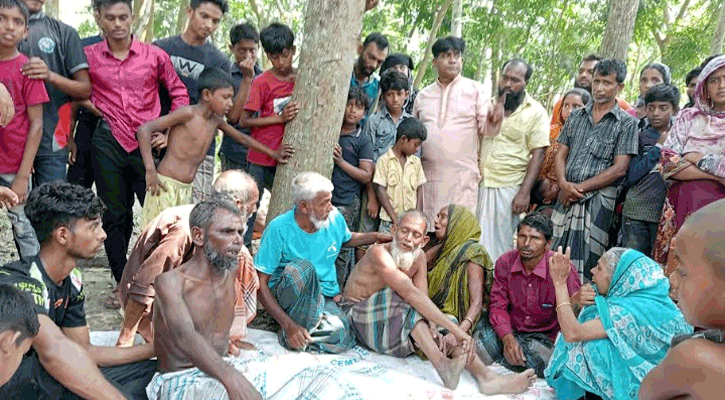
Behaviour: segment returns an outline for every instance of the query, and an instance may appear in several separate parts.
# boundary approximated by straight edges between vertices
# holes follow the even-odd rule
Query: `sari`
[[[672,179],[673,176],[693,164],[683,158],[685,154],[692,152],[700,152],[705,156],[695,165],[701,170],[717,177],[725,179],[725,112],[716,112],[712,110],[704,93],[707,78],[718,69],[725,67],[725,55],[712,60],[704,69],[694,94],[695,107],[681,110],[673,124],[662,150],[661,160],[658,168],[667,182],[668,192],[659,226],[652,257],[663,266],[667,263],[670,249],[673,244],[673,238],[689,215],[712,202],[725,198],[725,185],[715,180],[699,180],[681,181]],[[665,267],[667,275],[674,270],[674,266],[670,265]]]
[[[606,332],[606,338],[576,343],[567,343],[561,333],[557,338],[554,352],[545,373],[548,384],[555,390],[558,400],[577,400],[589,392],[608,400],[637,399],[640,385],[646,374],[664,359],[673,338],[679,335],[692,333],[693,329],[685,320],[683,315],[668,296],[669,282],[659,265],[638,251],[629,249],[623,252],[616,263],[608,293],[604,296],[597,294],[594,305],[584,307],[578,319],[581,324],[599,317]]]
[[[557,140],[564,123],[564,121],[560,119],[560,123],[552,124],[550,129],[550,146],[547,148],[540,172],[539,179],[548,178],[553,184],[558,182],[554,166],[556,153],[558,149],[559,144]]]
[[[453,204],[448,206],[449,214],[445,240],[441,252],[434,265],[428,274],[429,297],[443,313],[454,316],[459,323],[465,319],[470,304],[469,279],[466,266],[471,262],[480,266],[484,269],[483,310],[486,312],[493,278],[494,266],[485,248],[478,243],[481,232],[480,226],[473,213],[464,206]],[[471,325],[475,326],[480,317],[478,314]]]

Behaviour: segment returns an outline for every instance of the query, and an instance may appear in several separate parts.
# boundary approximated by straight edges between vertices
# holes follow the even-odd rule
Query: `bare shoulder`
[[[158,275],[154,281],[154,287],[157,295],[162,296],[166,295],[167,296],[177,293],[180,295],[183,281],[183,279],[177,268]]]
[[[672,348],[663,362],[676,369],[678,367],[683,370],[700,370],[704,373],[715,376],[723,376],[725,373],[725,344],[720,344],[701,338],[695,338],[687,340]]]
[[[375,243],[367,252],[364,258],[368,256],[368,261],[372,266],[373,269],[378,270],[384,270],[388,265],[388,261],[392,260],[392,256],[391,256],[389,251],[384,244]]]

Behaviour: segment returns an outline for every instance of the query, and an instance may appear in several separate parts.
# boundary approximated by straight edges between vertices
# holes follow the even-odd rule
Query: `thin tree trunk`
[[[59,6],[60,0],[46,0],[44,8],[44,12],[50,17],[58,19],[60,18],[60,8]]]
[[[187,19],[187,15],[186,11],[190,4],[189,0],[180,0],[180,7],[179,11],[177,15],[176,27],[175,34],[181,34],[186,27]]]
[[[414,82],[414,87],[420,87],[420,85],[427,69],[429,63],[432,56],[431,51],[432,46],[436,39],[438,31],[448,10],[454,0],[445,0],[443,4],[439,8],[430,33],[424,54],[423,59],[420,64]]]
[[[452,11],[452,16],[451,35],[458,37],[462,37],[463,13],[463,0],[454,0]]]
[[[292,206],[290,188],[292,179],[299,173],[305,171],[315,171],[327,177],[331,176],[333,165],[332,155],[334,146],[338,140],[358,42],[358,36],[362,28],[362,19],[365,2],[358,0],[309,0],[306,4],[304,30],[304,42],[297,47],[301,50],[293,100],[299,104],[300,112],[285,128],[284,143],[293,145],[296,151],[290,162],[279,166],[276,173],[267,220],[271,220]]]
[[[725,1],[719,1],[720,5],[720,11],[716,29],[713,35],[710,48],[710,54],[718,54],[722,53],[723,49],[723,44],[725,37]]]
[[[626,62],[628,49],[633,31],[639,3],[639,0],[611,0],[611,7],[599,53],[606,58],[614,58],[622,60]]]
[[[148,43],[153,39],[154,4],[154,0],[138,0],[134,2],[134,14],[136,17],[135,25],[133,32],[137,39],[140,41]]]

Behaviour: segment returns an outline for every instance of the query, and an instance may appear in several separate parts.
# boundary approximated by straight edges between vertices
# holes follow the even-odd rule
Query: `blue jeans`
[[[12,225],[14,241],[20,258],[25,260],[38,254],[40,247],[34,230],[24,211],[24,204],[19,204],[7,210],[7,215]],[[0,186],[10,187],[15,177],[15,174],[0,174]]]
[[[62,181],[67,181],[67,174],[68,152],[66,148],[52,153],[37,154],[34,161],[33,186],[36,187],[46,183],[59,180]]]

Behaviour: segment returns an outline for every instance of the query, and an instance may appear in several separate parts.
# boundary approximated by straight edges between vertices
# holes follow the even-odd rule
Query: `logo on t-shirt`
[[[178,56],[172,56],[170,57],[175,69],[180,76],[197,80],[204,69],[204,64]]]
[[[52,54],[54,51],[56,44],[54,40],[52,38],[48,37],[42,37],[38,42],[38,46],[41,51],[47,54]]]
[[[338,250],[336,245],[336,241],[332,241],[334,242],[328,247],[327,252],[327,257],[337,256]]]

